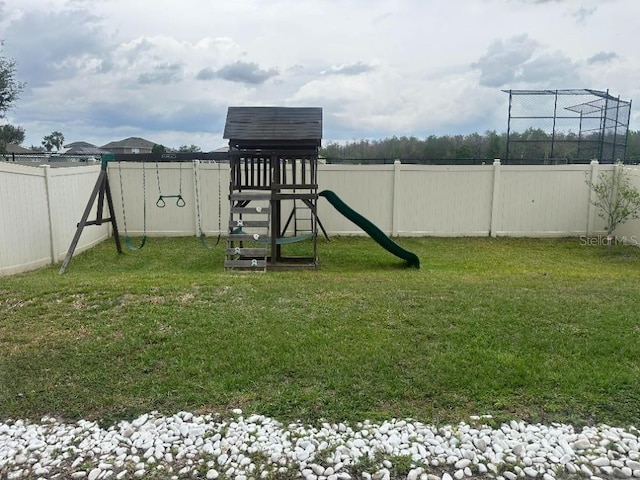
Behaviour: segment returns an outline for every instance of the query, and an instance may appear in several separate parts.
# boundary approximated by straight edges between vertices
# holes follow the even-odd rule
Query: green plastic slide
[[[337,211],[365,231],[371,238],[388,251],[398,257],[406,261],[408,265],[418,268],[420,267],[420,262],[417,255],[404,249],[396,243],[374,224],[370,221],[352,209],[345,203],[332,191],[328,190],[324,190],[318,194],[327,199]]]

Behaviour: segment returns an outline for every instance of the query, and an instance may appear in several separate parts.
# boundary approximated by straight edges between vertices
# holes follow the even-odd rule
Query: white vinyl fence
[[[0,162],[0,275],[8,275],[35,269],[45,265],[61,261],[65,255],[100,170],[100,166],[91,166],[60,168],[53,169],[48,166],[33,167]],[[88,228],[81,238],[77,251],[83,251],[108,237],[107,225]]]
[[[408,165],[397,163],[390,165],[319,165],[320,190],[332,190],[346,203],[391,236],[475,236],[582,237],[603,235],[604,225],[590,201],[591,192],[584,180],[596,180],[599,172],[613,172],[613,165],[508,166],[499,164],[476,166],[442,166]],[[110,163],[108,171],[120,233],[130,236],[187,236],[199,234],[200,228],[209,236],[226,233],[229,213],[228,195],[229,175],[228,165],[211,162],[175,163]],[[0,274],[11,274],[61,260],[65,254],[99,172],[99,166],[52,169],[0,164]],[[320,220],[330,235],[364,235],[362,231],[321,198],[318,202],[318,213]],[[105,226],[86,226],[81,238],[78,252],[108,237],[109,229]],[[615,233],[629,243],[639,244],[640,238],[640,220],[632,220],[618,229]],[[162,208],[155,206],[160,195],[182,195],[186,206],[176,206],[176,198],[165,198],[166,206]],[[640,169],[625,167],[635,186],[640,188]],[[283,211],[285,218],[291,211]]]

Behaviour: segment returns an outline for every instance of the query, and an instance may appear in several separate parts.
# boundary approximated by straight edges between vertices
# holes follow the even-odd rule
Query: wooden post
[[[85,226],[90,225],[100,225],[109,220],[111,223],[118,253],[122,253],[122,251],[112,198],[107,172],[107,167],[108,159],[103,159],[101,170],[93,190],[88,201],[69,248],[58,274],[64,274],[71,260]],[[88,221],[89,216],[97,199],[98,201],[98,210],[96,216],[96,220]],[[106,196],[109,213],[109,218],[103,218],[102,213],[104,198]]]

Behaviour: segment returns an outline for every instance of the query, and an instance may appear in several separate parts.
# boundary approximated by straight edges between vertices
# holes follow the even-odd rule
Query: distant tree
[[[47,152],[51,152],[54,146],[58,152],[64,143],[64,136],[60,131],[55,131],[50,134],[44,137],[42,143],[43,147],[45,148]]]
[[[25,84],[16,80],[16,62],[8,59],[2,56],[2,46],[4,42],[0,40],[0,119],[4,119],[8,110],[12,108],[15,102],[24,88]],[[4,152],[7,144],[21,144],[24,140],[25,135],[23,127],[16,127],[9,124],[5,124],[0,127],[0,152]]]
[[[160,144],[154,144],[151,151],[153,153],[165,153],[167,149],[166,148],[164,145]]]
[[[18,98],[23,89],[25,84],[17,81],[15,77],[16,71],[16,62],[3,57],[1,48],[4,42],[0,40],[0,119],[5,118],[6,113],[13,105]]]
[[[502,141],[500,137],[495,130],[489,130],[485,132],[484,136],[486,140],[485,143],[485,149],[484,158],[491,159],[502,158]]]
[[[178,152],[183,153],[194,153],[201,152],[201,148],[193,144],[189,146],[183,145],[179,147]]]
[[[41,146],[32,145],[28,148],[31,150],[35,152],[44,152],[46,151],[44,147],[40,145]]]
[[[10,144],[19,145],[24,141],[25,137],[25,129],[19,126],[14,126],[9,124],[5,124],[0,126],[0,152],[6,151],[6,145]]]
[[[625,157],[634,161],[640,161],[640,130],[636,131],[630,131],[628,132],[626,153]]]

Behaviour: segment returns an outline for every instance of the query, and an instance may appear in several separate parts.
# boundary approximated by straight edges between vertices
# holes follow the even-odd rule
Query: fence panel
[[[399,175],[399,188],[396,194],[398,223],[398,235],[475,236],[488,235],[490,230],[493,175],[493,167],[489,166],[437,166],[403,165]]]
[[[349,206],[371,221],[386,233],[391,233],[393,224],[393,185],[394,165],[363,166],[355,165],[326,165],[320,164],[318,174],[319,190],[332,190]],[[363,233],[359,228],[341,215],[324,199],[320,199],[318,205],[318,217],[329,234],[335,234],[350,235]]]
[[[497,224],[496,235],[527,236],[570,236],[585,233],[587,229],[589,216],[589,188],[585,181],[592,168],[588,165],[569,165],[565,166],[501,166],[500,213]]]
[[[0,274],[4,275],[34,269],[51,262],[50,235],[49,223],[47,215],[47,200],[44,170],[39,168],[2,164],[0,168],[0,203],[2,214],[0,218]]]
[[[34,167],[2,162],[0,166],[0,275],[7,275],[32,270],[59,260],[64,256],[99,172],[98,166],[50,169],[46,166]],[[106,225],[85,230],[76,251],[81,252],[107,237],[109,228]]]

